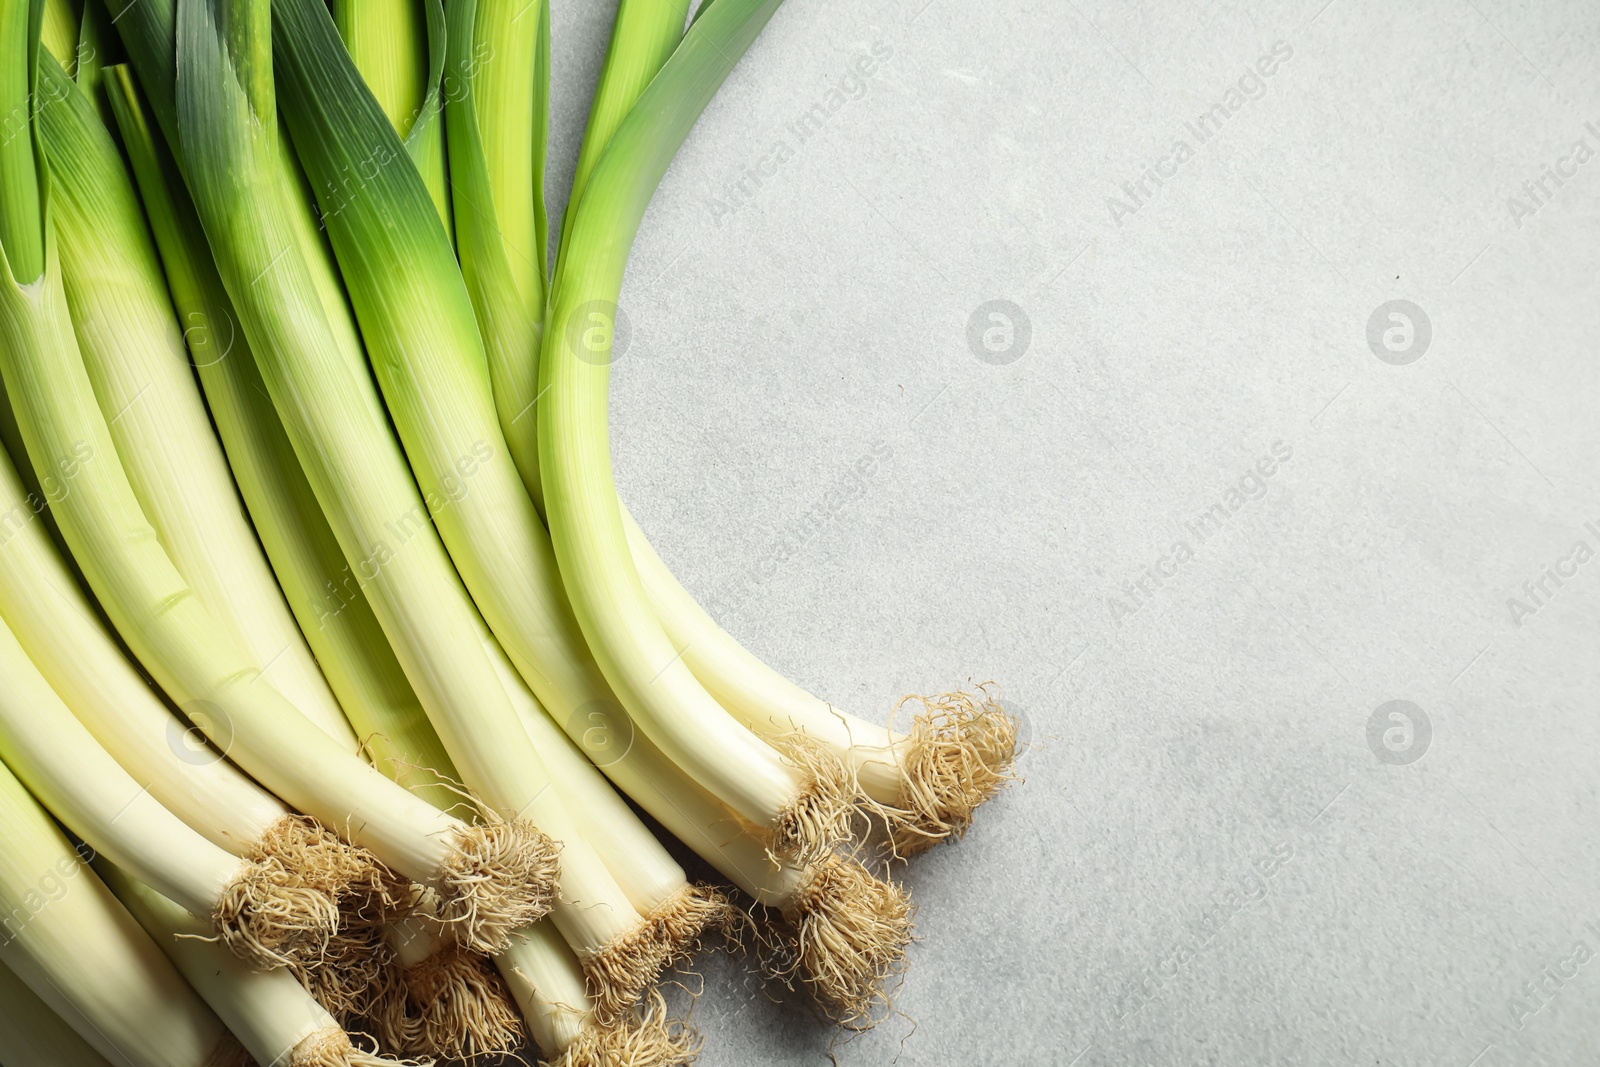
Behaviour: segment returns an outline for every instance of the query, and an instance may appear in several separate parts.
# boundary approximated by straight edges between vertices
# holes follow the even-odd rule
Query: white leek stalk
[[[75,717],[30,660],[8,626],[0,625],[0,675],[6,682],[0,693],[0,757],[54,815],[80,838],[176,900],[206,923],[232,951],[263,969],[320,959],[341,924],[334,896],[277,863],[243,860],[206,840],[163,807],[106,752]]]
[[[0,902],[0,961],[108,1061],[133,1067],[247,1067],[248,1056],[86,864],[86,851],[75,850],[9,770],[0,764]]]
[[[0,964],[0,1004],[5,1005],[5,1011],[0,1012],[0,1063],[45,1064],[51,1067],[110,1067],[106,1059],[63,1020],[5,965]]]
[[[622,512],[631,555],[652,610],[695,676],[720,703],[752,730],[779,743],[799,733],[820,743],[849,763],[875,811],[888,823],[891,848],[898,857],[912,854],[967,831],[975,810],[1011,779],[1017,741],[1017,723],[987,691],[904,698],[900,705],[921,703],[906,733],[841,712],[787,679],[750,652],[712,620],[664,564],[630,514]]]
[[[0,455],[0,614],[35,665],[87,729],[156,800],[217,846],[239,855],[270,848],[278,838],[300,836],[303,824],[279,801],[242,774],[170,712],[117,648],[48,538],[37,515],[44,502],[26,494],[8,456]],[[342,847],[322,830],[321,849]],[[54,482],[65,492],[71,482]]]
[[[669,1067],[694,1062],[701,1043],[689,1026],[669,1018],[661,994],[652,990],[642,1005],[634,1006],[615,1019],[601,1016],[590,993],[585,968],[548,920],[520,930],[511,949],[495,959],[525,1017],[535,1042],[551,1067]]]

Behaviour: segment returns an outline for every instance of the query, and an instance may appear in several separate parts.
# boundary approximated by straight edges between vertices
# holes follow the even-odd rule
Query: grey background
[[[661,187],[636,245],[622,302],[634,332],[613,384],[616,462],[625,497],[679,576],[748,646],[822,697],[880,719],[899,695],[994,679],[1030,724],[1025,781],[986,808],[968,839],[917,861],[905,874],[922,907],[897,1016],[860,1038],[829,1030],[796,1001],[774,1005],[735,962],[709,957],[697,1011],[709,1064],[1258,1064],[1556,1065],[1595,1062],[1600,946],[1596,821],[1598,559],[1517,625],[1507,601],[1582,541],[1600,551],[1600,434],[1595,431],[1599,161],[1591,161],[1519,226],[1507,202],[1581,138],[1599,151],[1600,9],[1579,0],[1307,0],[1249,3],[789,0],[713,104]],[[558,208],[609,29],[612,5],[556,4],[552,196]],[[1004,366],[978,359],[966,341],[969,315],[995,298],[1018,304],[1032,327],[1028,350]],[[1432,326],[1428,349],[1407,366],[1381,361],[1368,344],[1368,317],[1394,299],[1414,301]],[[1204,145],[1186,129],[1278,41],[1293,53]],[[1185,529],[1279,443],[1293,455],[1203,544]],[[787,129],[878,42],[893,54],[804,144]],[[1368,719],[1389,700],[1413,701],[1432,728],[1397,745],[1409,762],[1383,762],[1368,741]],[[1184,138],[1195,152],[1152,198],[1119,221],[1106,203]],[[1111,599],[1184,539],[1194,554],[1132,614],[1115,618]],[[847,473],[857,458],[886,445],[890,456],[859,485]]]

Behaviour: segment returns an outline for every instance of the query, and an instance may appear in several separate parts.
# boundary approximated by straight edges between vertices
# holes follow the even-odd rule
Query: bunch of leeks
[[[1010,779],[1017,728],[986,689],[925,699],[906,733],[845,714],[782,678],[715,623],[675,579],[617,497],[608,446],[611,333],[632,240],[670,161],[781,0],[705,0],[693,14],[665,0],[621,0],[560,229],[552,235],[543,201],[550,89],[550,10],[537,0],[0,0],[0,108],[19,119],[0,129],[0,720],[0,839],[22,859],[0,869],[0,905],[12,914],[0,962],[53,1015],[29,1025],[0,1023],[0,1045],[89,1064],[126,1042],[136,1063],[370,1065],[388,1056],[471,1060],[524,1047],[563,1065],[688,1063],[701,1042],[661,991],[710,933],[760,947],[763,964],[850,1027],[880,1018],[912,935],[907,891],[873,868],[967,831],[974,809]],[[82,919],[37,908],[31,879],[57,870]],[[726,885],[693,883],[659,831],[696,853]],[[76,945],[54,931],[77,920],[89,931]]]

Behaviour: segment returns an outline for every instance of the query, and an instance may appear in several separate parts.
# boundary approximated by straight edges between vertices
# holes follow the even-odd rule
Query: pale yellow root
[[[202,1067],[256,1067],[254,1059],[250,1055],[231,1033],[226,1033],[218,1045],[206,1059]]]
[[[301,1041],[291,1052],[288,1061],[288,1067],[394,1067],[399,1061],[369,1053],[355,1047],[346,1033],[342,1030],[330,1027],[316,1032]]]
[[[294,965],[290,970],[319,1004],[343,1026],[353,1028],[361,1021],[371,1017],[389,996],[388,989],[393,983],[394,953],[383,933],[383,927],[363,926],[351,930],[334,941],[323,959],[312,965]]]
[[[308,818],[287,815],[247,851],[239,873],[225,889],[212,917],[218,936],[234,953],[262,970],[317,966],[331,954],[340,955],[338,943],[351,929],[385,918],[401,908],[406,886],[365,850],[345,844]]]
[[[511,933],[546,916],[553,903],[559,864],[559,850],[555,842],[527,820],[493,820],[457,832],[455,852],[438,882],[439,902],[437,916],[464,949],[484,955],[495,955],[509,948]]]
[[[380,1046],[418,1057],[460,1060],[507,1054],[526,1041],[521,1016],[509,990],[489,959],[451,945],[408,968],[395,967],[385,995],[368,1016]]]
[[[638,928],[582,959],[596,1019],[602,1024],[620,1021],[672,966],[693,955],[705,930],[724,921],[728,904],[722,893],[709,887],[686,884],[649,914]]]
[[[593,1014],[585,1022],[576,1040],[553,1059],[542,1061],[542,1067],[675,1067],[692,1063],[697,1058],[703,1043],[701,1037],[686,1021],[670,1018],[665,1002],[658,991],[652,991],[642,1008],[631,1011],[623,1018],[608,1025],[601,1024]]]
[[[707,931],[724,926],[731,905],[724,893],[715,887],[702,884],[687,884],[646,915],[666,956],[665,966],[669,967],[693,957]]]
[[[240,872],[224,890],[211,918],[218,935],[233,953],[260,970],[274,970],[325,956],[340,929],[339,907],[332,896],[322,890],[282,884],[275,873],[247,860]]]
[[[782,909],[794,960],[779,977],[790,983],[797,979],[811,991],[823,1009],[844,1026],[862,1029],[875,1025],[890,1010],[889,984],[903,969],[905,952],[912,939],[913,906],[904,887],[876,877],[857,861],[832,855],[815,867],[811,881]]]
[[[1016,778],[1012,768],[1017,755],[1018,723],[991,694],[988,682],[973,693],[956,692],[932,696],[906,696],[896,706],[896,713],[909,702],[919,702],[922,710],[914,716],[901,764],[905,785],[897,806],[868,803],[868,808],[883,818],[888,826],[890,851],[897,858],[905,858],[950,838],[963,836],[972,823],[975,809]]]
[[[414,899],[411,885],[387,868],[370,850],[348,844],[307,816],[290,815],[279,821],[252,849],[248,857],[259,863],[278,865],[289,871],[303,871],[315,879],[315,883],[335,897],[346,922],[376,925],[392,921],[409,911]]]
[[[841,759],[820,743],[803,735],[793,734],[769,739],[786,761],[800,770],[805,783],[799,796],[784,810],[772,831],[773,851],[787,861],[803,865],[816,862],[851,839],[857,804],[863,799],[855,776]]]

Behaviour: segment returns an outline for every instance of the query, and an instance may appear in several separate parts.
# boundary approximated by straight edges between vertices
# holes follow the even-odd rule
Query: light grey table
[[[1600,449],[1600,219],[1600,8],[1573,0],[1294,0],[1196,5],[1115,0],[789,0],[713,104],[664,182],[637,241],[623,301],[631,332],[614,384],[616,466],[626,498],[678,574],[752,649],[825,698],[880,718],[898,695],[994,678],[1028,722],[1027,780],[990,806],[969,838],[912,866],[921,932],[894,1016],[873,1033],[845,1041],[796,1004],[774,1005],[728,960],[704,960],[704,1064],[985,1064],[1564,1065],[1596,1062],[1600,969],[1599,657]],[[560,202],[609,27],[609,5],[557,4],[552,196]]]

